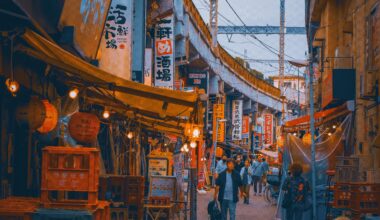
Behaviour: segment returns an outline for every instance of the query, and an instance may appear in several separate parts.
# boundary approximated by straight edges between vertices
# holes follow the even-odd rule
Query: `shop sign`
[[[248,116],[243,116],[242,132],[242,138],[249,138],[249,123],[250,117]]]
[[[172,15],[167,17],[166,17],[159,20],[155,30],[155,87],[162,87],[170,89],[173,89],[174,67],[174,16]]]
[[[147,48],[145,49],[144,66],[144,84],[150,86],[152,86],[152,66],[153,52],[151,48]]]
[[[271,114],[264,114],[264,144],[268,145],[272,145],[273,143],[273,115]]]
[[[176,200],[175,196],[176,188],[176,177],[172,176],[151,176],[149,194],[150,197],[169,197],[171,202],[172,201]]]
[[[216,133],[217,135],[217,141],[220,142],[224,142],[225,136],[225,122],[219,122],[218,125],[218,131],[216,132],[215,133],[217,120],[224,119],[224,104],[214,104],[213,111],[213,141],[215,141],[216,137]]]
[[[117,76],[130,81],[131,75],[131,67],[132,35],[132,0],[112,0],[109,10],[103,33],[100,45],[100,54],[99,67],[104,70]]]
[[[196,87],[200,89],[204,89],[206,92],[207,94],[207,80],[208,82],[207,72],[199,72],[197,73],[189,73],[187,79],[187,83],[186,81],[187,86],[192,87]]]
[[[242,138],[242,134],[243,108],[243,101],[241,100],[233,100],[232,107],[232,140],[241,140]]]
[[[153,175],[158,176],[167,176],[168,174],[168,166],[169,162],[167,158],[149,158],[148,165],[148,175],[149,177]]]

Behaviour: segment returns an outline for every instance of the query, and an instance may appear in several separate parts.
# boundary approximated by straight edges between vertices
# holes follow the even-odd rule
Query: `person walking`
[[[282,207],[286,209],[286,220],[302,220],[303,212],[309,208],[305,206],[311,206],[307,200],[307,195],[310,189],[308,182],[301,176],[303,171],[301,165],[297,163],[293,163],[290,168],[291,176],[286,179],[282,188],[285,192],[284,197],[282,204]]]
[[[269,166],[268,163],[267,163],[265,158],[262,158],[261,166],[262,172],[261,182],[262,184],[266,183],[267,174],[269,170]]]
[[[253,175],[252,179],[254,188],[254,195],[259,196],[257,195],[261,195],[262,191],[262,182],[261,182],[263,174],[263,170],[261,166],[262,163],[258,160],[255,160],[253,163],[252,167]]]
[[[217,177],[218,179],[219,174],[227,169],[226,160],[227,162],[227,156],[225,155],[223,155],[222,159],[219,160],[216,165],[214,177],[216,181]]]
[[[245,195],[244,198],[244,204],[249,204],[249,195],[250,187],[252,180],[252,168],[250,165],[250,161],[247,159],[244,164],[244,167],[241,169],[240,174],[242,181],[243,187],[243,191]]]
[[[235,169],[239,174],[241,170],[244,166],[244,161],[243,163],[242,159],[240,155],[238,155],[236,161]]]
[[[222,220],[227,220],[227,215],[229,211],[230,220],[235,220],[236,212],[236,205],[238,201],[238,192],[240,189],[240,196],[244,198],[244,192],[242,186],[242,182],[239,174],[234,169],[234,162],[232,159],[228,159],[226,163],[227,163],[227,169],[219,174],[219,176],[216,181],[216,186],[214,194],[214,200],[220,202],[222,215]]]

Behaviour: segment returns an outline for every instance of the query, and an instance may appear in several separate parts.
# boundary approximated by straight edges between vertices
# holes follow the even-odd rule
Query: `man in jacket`
[[[227,214],[229,211],[230,220],[235,220],[236,212],[236,205],[238,201],[238,192],[240,188],[240,193],[241,197],[244,197],[244,193],[242,187],[242,183],[241,178],[239,173],[234,170],[234,161],[231,159],[227,159],[227,169],[219,174],[219,176],[216,181],[216,186],[214,196],[214,200],[218,200],[221,204],[222,220],[227,220]]]

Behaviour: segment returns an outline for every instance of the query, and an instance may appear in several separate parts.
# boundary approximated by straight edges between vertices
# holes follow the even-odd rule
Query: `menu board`
[[[174,176],[151,176],[150,181],[150,188],[149,193],[150,197],[169,197],[171,201],[175,201],[176,199],[175,195],[176,183],[176,177]]]
[[[153,175],[158,176],[167,176],[168,174],[168,168],[169,162],[167,158],[149,158],[148,161],[148,175],[149,177]]]

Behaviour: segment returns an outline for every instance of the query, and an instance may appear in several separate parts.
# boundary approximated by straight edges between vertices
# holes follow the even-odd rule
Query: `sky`
[[[236,25],[241,26],[243,25],[226,2],[229,2],[247,26],[261,26],[272,25],[279,26],[280,16],[280,0],[219,0],[219,15],[218,19],[219,25],[227,26]],[[270,52],[256,40],[250,36],[246,35],[233,35],[231,40],[227,39],[227,35],[218,35],[218,42],[234,57],[238,56],[258,60],[278,60],[278,56]],[[285,59],[291,60],[295,59],[300,60],[306,59],[307,44],[306,35],[285,35]],[[285,0],[285,6],[286,13],[285,16],[285,26],[290,26],[305,27],[305,0]],[[257,62],[250,62],[250,67],[259,71],[263,72],[266,77],[273,75],[278,75],[278,62]],[[209,0],[192,0],[197,7],[206,23],[209,23]],[[279,51],[279,35],[256,35],[259,39]],[[285,66],[285,75],[296,75],[298,70],[287,63]]]

